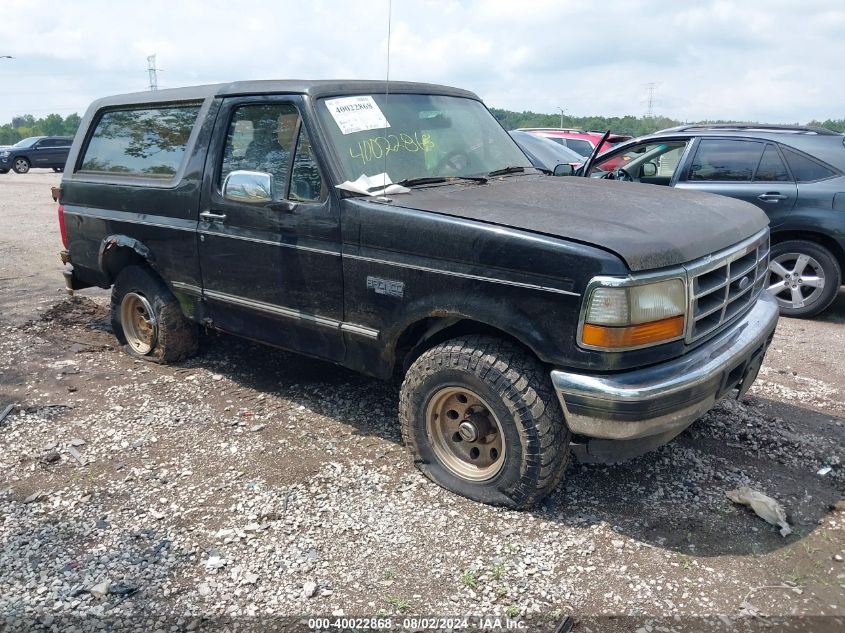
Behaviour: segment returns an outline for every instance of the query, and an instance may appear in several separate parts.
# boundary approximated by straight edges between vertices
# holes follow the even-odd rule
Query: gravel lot
[[[391,617],[481,615],[517,618],[527,630],[540,630],[543,619],[574,615],[576,630],[744,630],[760,624],[803,630],[844,630],[845,624],[845,294],[824,317],[811,321],[783,319],[757,384],[743,402],[725,402],[666,447],[641,458],[613,466],[571,464],[563,485],[540,507],[528,513],[486,507],[445,492],[421,476],[401,445],[397,422],[398,386],[222,335],[206,334],[198,357],[174,367],[135,361],[118,348],[107,324],[107,293],[92,289],[67,300],[62,290],[58,233],[49,188],[61,175],[38,170],[0,176],[0,410],[16,405],[0,426],[0,609],[9,630],[46,629],[191,630],[223,625],[262,630],[277,616],[330,615]],[[760,490],[783,504],[794,532],[788,537],[724,495],[740,485]]]

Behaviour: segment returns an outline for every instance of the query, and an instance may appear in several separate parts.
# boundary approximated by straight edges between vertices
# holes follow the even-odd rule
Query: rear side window
[[[717,181],[750,182],[761,159],[765,147],[763,143],[743,140],[701,139],[690,169],[688,180],[693,181]]]
[[[809,182],[826,179],[835,176],[836,172],[823,164],[816,161],[804,155],[790,149],[782,146],[782,150],[792,172],[796,180],[800,182]]]
[[[755,182],[773,182],[792,181],[789,173],[775,146],[768,143],[754,177]]]
[[[198,105],[138,109],[106,112],[100,118],[86,149],[79,171],[88,172],[168,179],[174,176],[182,163],[186,147],[200,109]]]
[[[565,141],[566,146],[583,156],[590,156],[593,150],[593,146],[587,141],[579,139],[566,138]]]

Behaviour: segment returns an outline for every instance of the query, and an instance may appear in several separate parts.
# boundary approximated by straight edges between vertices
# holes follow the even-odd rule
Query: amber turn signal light
[[[683,334],[685,321],[682,315],[669,318],[625,327],[612,327],[589,324],[583,325],[582,342],[587,345],[611,349],[627,348],[653,344],[677,338]]]

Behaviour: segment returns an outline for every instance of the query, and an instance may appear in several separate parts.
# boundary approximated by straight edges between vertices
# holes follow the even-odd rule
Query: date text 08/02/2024
[[[488,617],[478,616],[476,617],[408,617],[400,619],[387,617],[361,618],[334,617],[318,618],[309,618],[307,623],[309,629],[316,631],[366,630],[466,630],[471,631],[492,630],[527,630],[527,623],[523,621],[504,617],[492,616]]]

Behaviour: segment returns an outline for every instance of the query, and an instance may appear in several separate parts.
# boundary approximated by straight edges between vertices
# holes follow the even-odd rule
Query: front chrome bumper
[[[557,370],[551,372],[552,381],[569,427],[573,433],[590,437],[617,440],[630,440],[660,435],[670,439],[700,417],[736,387],[743,394],[755,379],[767,347],[771,340],[778,320],[778,305],[772,297],[764,291],[749,312],[715,337],[690,353],[668,362],[632,371],[610,374],[586,374]]]

